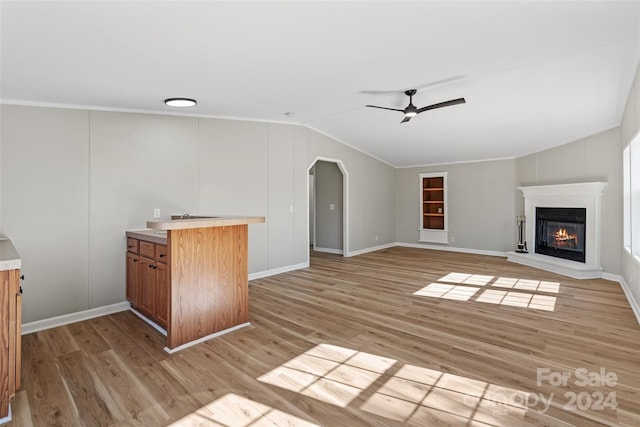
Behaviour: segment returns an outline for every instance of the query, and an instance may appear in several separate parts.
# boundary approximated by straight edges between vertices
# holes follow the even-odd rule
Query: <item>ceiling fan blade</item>
[[[399,123],[404,123],[410,121],[413,116],[405,116],[401,122]]]
[[[466,102],[464,98],[457,98],[459,99],[455,99],[423,107],[418,109],[416,113],[420,113],[429,110],[445,107],[451,106],[459,104],[462,104]]]
[[[370,105],[366,105],[366,107],[370,107],[375,108],[389,110],[395,111],[404,112],[404,110],[398,109],[393,108],[385,107]]]

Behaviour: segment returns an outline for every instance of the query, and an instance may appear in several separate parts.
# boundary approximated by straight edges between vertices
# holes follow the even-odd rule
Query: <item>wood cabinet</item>
[[[137,253],[137,247],[135,252],[127,252],[126,265],[126,296],[127,300],[131,302],[132,305],[136,306],[138,305],[139,261],[139,256]]]
[[[22,313],[20,281],[20,269],[0,271],[0,418],[8,417],[9,405],[20,385],[21,355],[21,333]]]
[[[156,279],[155,268],[155,260],[140,256],[140,265],[138,294],[138,310],[143,314],[153,320],[155,317],[155,285]]]
[[[170,230],[168,236],[170,287],[169,324],[167,330],[167,340],[168,348],[173,349],[204,337],[247,324],[249,320],[248,305],[248,225],[237,225],[200,228],[176,229]]]
[[[137,241],[128,242],[128,250],[133,252],[137,246],[138,270],[136,275],[134,266],[130,267],[130,287],[136,287],[136,291],[130,290],[126,295],[136,295],[138,300],[130,299],[136,309],[166,329],[167,343],[166,351],[170,353],[181,350],[193,344],[249,325],[248,304],[248,224],[265,223],[264,217],[222,216],[198,216],[180,215],[179,219],[147,221],[148,230],[132,230],[126,232],[126,237]]]
[[[425,242],[444,243],[448,243],[447,218],[448,218],[447,211],[448,207],[447,196],[447,172],[438,172],[436,173],[425,173],[419,174],[420,184],[420,225],[419,230],[420,234],[419,241]]]
[[[160,262],[156,262],[155,279],[155,313],[156,323],[166,329],[167,327],[169,315],[169,285],[168,266]]]
[[[166,245],[135,239],[127,238],[127,298],[134,308],[163,328],[167,327],[169,300],[169,285],[167,249]]]

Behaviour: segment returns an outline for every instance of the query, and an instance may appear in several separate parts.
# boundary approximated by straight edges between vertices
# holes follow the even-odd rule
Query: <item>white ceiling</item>
[[[104,2],[5,2],[1,4],[1,102],[67,105],[129,110],[175,112],[161,102],[166,98],[180,96],[195,97],[199,103],[188,114],[282,122],[301,123],[396,166],[417,165],[516,157],[563,144],[618,125],[640,58],[640,1],[435,2],[365,1],[156,2],[152,1]],[[400,124],[402,113],[364,107],[367,103],[403,109],[409,101],[401,92],[412,87],[420,89],[413,102],[419,107],[463,96],[468,103],[422,113],[408,123]]]

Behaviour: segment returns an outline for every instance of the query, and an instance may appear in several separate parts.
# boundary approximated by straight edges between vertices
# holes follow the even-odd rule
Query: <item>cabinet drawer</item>
[[[140,241],[139,244],[139,254],[146,257],[153,259],[155,258],[155,244],[151,242],[144,241]]]
[[[155,257],[156,261],[164,263],[167,263],[167,247],[164,245],[155,244]]]
[[[127,249],[129,252],[138,253],[139,251],[139,240],[131,238],[127,238]]]

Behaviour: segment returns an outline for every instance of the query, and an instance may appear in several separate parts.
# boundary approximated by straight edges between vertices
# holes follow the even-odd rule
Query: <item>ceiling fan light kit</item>
[[[376,108],[402,112],[404,115],[404,119],[399,123],[404,123],[409,121],[413,117],[422,112],[429,110],[465,103],[466,102],[464,98],[459,98],[419,108],[415,107],[412,102],[412,98],[417,92],[416,88],[404,91],[405,95],[409,96],[409,105],[403,109],[399,109],[372,105],[366,105],[366,107]]]

